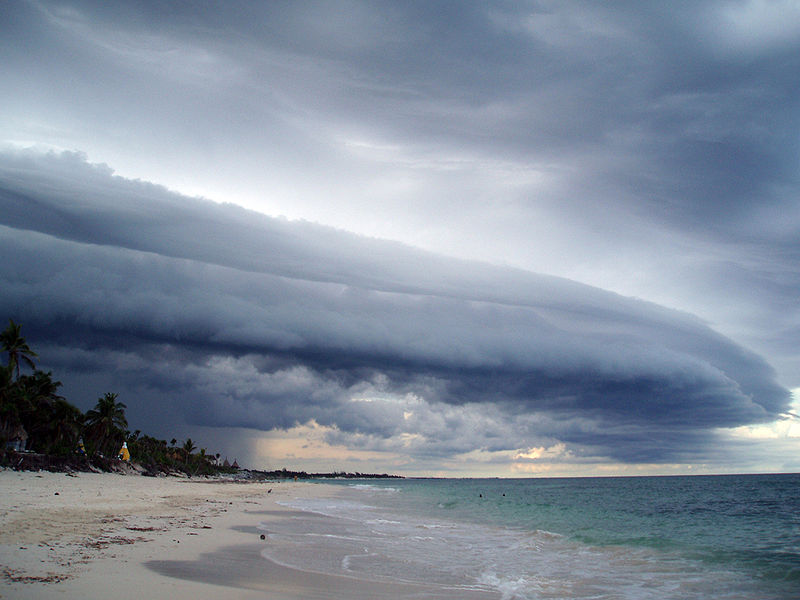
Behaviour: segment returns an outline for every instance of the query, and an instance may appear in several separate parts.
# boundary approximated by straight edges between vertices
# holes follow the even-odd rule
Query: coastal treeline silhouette
[[[7,466],[27,465],[36,468],[63,468],[113,470],[118,463],[117,457],[124,442],[130,454],[130,458],[149,474],[178,472],[190,475],[207,475],[236,471],[239,467],[219,462],[220,454],[210,454],[203,448],[198,449],[190,437],[179,447],[175,438],[168,442],[145,434],[138,430],[130,433],[125,412],[127,407],[115,393],[106,393],[98,399],[95,407],[84,413],[58,393],[62,383],[54,378],[52,372],[38,369],[35,360],[39,356],[28,345],[21,333],[21,326],[10,319],[7,328],[0,333],[0,350],[6,361],[0,367],[0,464]],[[23,369],[33,371],[26,374]]]

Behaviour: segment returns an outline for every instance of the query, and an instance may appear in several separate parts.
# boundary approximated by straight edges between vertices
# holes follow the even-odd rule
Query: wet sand
[[[379,581],[369,581],[349,577],[309,572],[283,566],[261,557],[259,545],[244,545],[217,549],[191,561],[150,561],[147,566],[162,575],[194,582],[201,582],[233,589],[262,592],[261,597],[278,598],[282,600],[343,600],[406,599],[453,600],[487,600],[498,596],[480,592],[419,584]]]

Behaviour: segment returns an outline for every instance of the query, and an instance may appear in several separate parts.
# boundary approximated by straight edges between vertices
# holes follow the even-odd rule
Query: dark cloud
[[[130,400],[131,410],[143,421],[151,411],[198,426],[284,428],[311,421],[332,427],[352,443],[442,457],[480,447],[503,451],[562,441],[576,455],[611,457],[623,461],[662,461],[705,452],[716,428],[771,421],[788,407],[788,395],[765,362],[686,314],[561,279],[433,255],[395,243],[366,238],[307,223],[273,219],[238,208],[180,196],[156,186],[119,178],[75,155],[3,154],[0,166],[0,237],[2,293],[0,311],[20,322],[45,364],[63,375],[86,407],[102,390],[88,391],[80,381],[105,382]]]
[[[800,82],[800,9],[790,2],[402,2],[130,2],[122,6],[86,0],[11,3],[0,18],[0,143],[82,151],[62,154],[4,153],[0,165],[3,253],[2,310],[13,311],[65,372],[65,384],[94,390],[123,382],[147,408],[164,412],[164,421],[281,427],[310,420],[339,426],[326,434],[353,447],[410,453],[427,464],[472,449],[543,448],[536,458],[677,460],[706,453],[721,461],[716,428],[768,421],[787,407],[785,389],[798,384],[800,178],[797,171]],[[259,212],[190,197],[197,194],[254,208]]]

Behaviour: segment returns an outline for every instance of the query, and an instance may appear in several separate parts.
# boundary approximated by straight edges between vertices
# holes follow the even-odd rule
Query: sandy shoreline
[[[330,572],[312,572],[279,564],[262,556],[262,551],[270,549],[270,524],[305,535],[314,520],[329,518],[295,510],[283,505],[297,499],[334,497],[343,491],[338,486],[307,482],[240,482],[199,479],[157,478],[118,474],[26,472],[0,471],[0,599],[43,600],[54,598],[137,600],[147,598],[256,600],[365,600],[409,598],[435,600],[482,600],[499,598],[498,594],[419,582],[349,576],[335,568]],[[342,558],[332,554],[327,560],[337,563]],[[329,552],[320,546],[312,551]]]
[[[82,473],[71,475],[61,473],[0,471],[0,597],[5,599],[88,598],[160,598],[167,597],[220,598],[221,588],[209,582],[160,575],[146,564],[155,561],[184,561],[188,564],[219,548],[250,547],[254,553],[263,542],[256,528],[259,523],[287,509],[275,503],[280,500],[334,493],[333,486],[296,482],[220,483],[216,481]],[[263,598],[265,593],[231,586],[224,591],[224,598]],[[295,598],[293,584],[276,587],[282,594],[270,594],[271,598]]]

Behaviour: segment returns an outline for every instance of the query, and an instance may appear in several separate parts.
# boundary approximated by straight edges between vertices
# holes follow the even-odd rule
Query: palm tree
[[[96,407],[86,413],[86,422],[89,438],[95,441],[95,450],[104,451],[110,454],[115,452],[116,448],[110,449],[110,445],[120,443],[127,426],[127,420],[125,416],[126,405],[117,401],[118,393],[106,393],[103,397],[99,398]]]
[[[8,353],[8,368],[16,374],[16,378],[19,379],[20,362],[24,362],[33,369],[35,369],[35,365],[31,357],[36,357],[37,355],[28,345],[21,335],[21,326],[14,323],[13,320],[9,319],[9,325],[0,335],[0,341],[3,351]]]
[[[62,382],[53,380],[52,371],[44,372],[36,369],[33,375],[22,376],[18,381],[20,385],[25,391],[34,410],[41,407],[51,407],[55,401],[65,399],[57,394],[58,388],[62,386]]]
[[[19,424],[19,416],[18,387],[13,380],[13,373],[10,367],[0,365],[0,442],[4,441],[15,427]]]
[[[187,438],[182,447],[184,454],[185,458],[185,462],[188,462],[190,455],[196,450],[196,446],[191,438]]]
[[[62,382],[53,379],[52,372],[44,372],[40,370],[36,370],[33,375],[22,375],[15,383],[17,413],[23,426],[36,442],[36,448],[40,451],[44,451],[52,444],[58,417],[54,414],[54,408],[57,402],[65,402],[64,398],[57,393]]]
[[[53,407],[52,415],[53,419],[52,448],[52,452],[57,453],[69,454],[76,449],[83,421],[83,415],[80,410],[63,399],[57,399]]]
[[[13,373],[11,367],[8,365],[0,365],[0,400],[4,399],[12,393],[12,389],[14,386]]]

